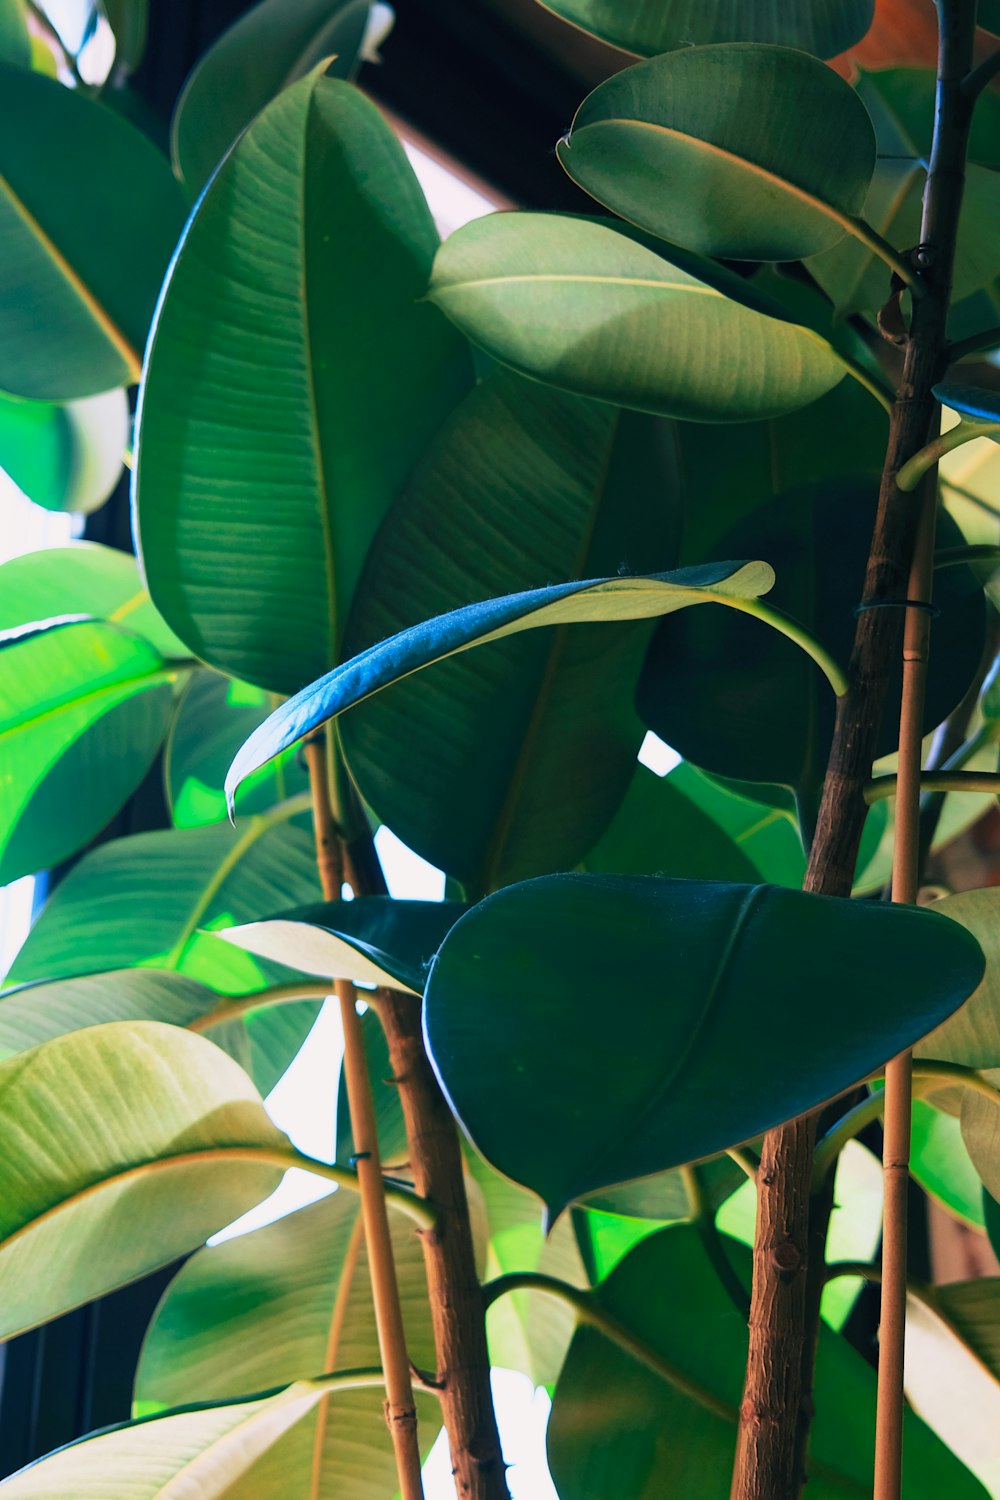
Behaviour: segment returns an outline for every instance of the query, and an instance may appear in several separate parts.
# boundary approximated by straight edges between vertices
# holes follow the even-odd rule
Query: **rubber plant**
[[[37,4],[0,0],[0,463],[31,499],[50,508],[93,510],[111,489],[127,444],[128,390],[139,385],[132,462],[137,560],[86,542],[21,557],[0,567],[0,880],[77,860],[42,908],[0,991],[0,1335],[11,1336],[185,1256],[150,1324],[136,1374],[134,1419],[46,1455],[0,1484],[14,1496],[421,1497],[421,1462],[443,1427],[461,1500],[504,1500],[509,1490],[490,1389],[491,1361],[550,1387],[549,1463],[560,1500],[794,1500],[834,1500],[999,1494],[1000,1278],[941,1288],[906,1282],[908,1180],[1000,1240],[1000,895],[948,891],[936,850],[985,813],[1000,783],[993,570],[1000,558],[996,131],[999,10],[987,1],[939,0],[939,69],[850,70],[871,0],[688,4],[677,0],[552,0],[557,15],[621,50],[556,149],[593,208],[577,215],[511,211],[474,220],[442,243],[401,144],[355,78],[386,13],[366,0],[261,0],[200,61],[178,101],[169,160],[139,128],[127,81],[146,44],[142,0],[105,5],[119,56],[101,85]],[[313,1106],[338,1111],[333,1160],[305,1157],[272,1122],[262,1099],[288,1070],[327,995],[340,1007],[345,1064]],[[391,899],[374,837],[383,825],[447,876],[446,900]],[[292,1166],[335,1188],[322,1201],[215,1244],[212,1236],[268,1196]],[[172,827],[108,841],[98,836],[153,765],[162,765]],[[879,1374],[843,1331],[862,1284],[884,1282]],[[870,1149],[883,1114],[886,1221],[881,1264]],[[648,769],[658,740],[675,752],[668,775]]]

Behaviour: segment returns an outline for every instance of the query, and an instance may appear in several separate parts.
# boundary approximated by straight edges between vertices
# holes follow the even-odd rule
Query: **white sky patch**
[[[680,763],[682,758],[675,750],[660,739],[652,731],[648,731],[638,753],[637,760],[660,777],[664,777]]]

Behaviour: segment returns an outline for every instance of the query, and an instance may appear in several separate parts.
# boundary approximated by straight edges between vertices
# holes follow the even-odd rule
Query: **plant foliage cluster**
[[[746,1354],[755,1161],[763,1132],[836,1098],[815,1157],[817,1186],[838,1174],[829,1259],[869,1262],[878,1246],[871,1153],[853,1137],[878,1117],[886,1060],[916,1045],[913,1175],[928,1193],[981,1231],[1000,1233],[1000,891],[945,894],[933,911],[882,903],[894,832],[890,787],[875,781],[851,900],[800,890],[861,598],[898,357],[877,326],[893,291],[909,285],[935,107],[932,73],[898,69],[843,78],[825,63],[865,35],[871,3],[558,0],[559,16],[638,56],[582,102],[558,158],[595,204],[587,216],[507,212],[471,222],[443,243],[400,143],[354,79],[376,7],[363,0],[261,0],[199,63],[176,106],[168,158],[139,126],[126,79],[143,54],[143,0],[106,0],[119,54],[107,85],[91,85],[33,5],[0,0],[0,464],[39,505],[87,512],[103,502],[130,450],[139,560],[82,542],[0,566],[0,882],[45,869],[88,848],[45,905],[0,991],[0,1334],[10,1337],[187,1254],[148,1329],[136,1378],[134,1422],[46,1457],[2,1484],[13,1497],[197,1495],[390,1500],[397,1492],[344,1081],[335,1164],[303,1159],[261,1104],[294,1059],[334,979],[371,1001],[362,1017],[409,1362],[450,1382],[421,1251],[441,1207],[415,1189],[415,1138],[382,1033],[380,995],[410,1016],[464,1137],[466,1184],[452,1208],[475,1241],[492,1358],[551,1386],[549,1457],[560,1500],[728,1497]],[[999,336],[1000,105],[987,89],[977,101],[948,332],[962,365],[940,395],[960,424],[943,445],[934,628],[924,732],[948,724],[948,770],[995,774],[1000,728],[991,576],[1000,538],[1000,407],[978,362]],[[1000,1280],[914,1289],[904,1492],[912,1500],[999,1494]],[[841,1334],[861,1281],[833,1278],[824,1296],[808,1494],[846,1500],[870,1485],[876,1376]],[[381,823],[448,875],[445,903],[391,901],[380,884],[370,839]],[[213,1248],[205,1240],[266,1197],[296,1164],[338,1184],[325,1200]],[[160,755],[173,827],[93,844]],[[346,900],[323,900],[312,811],[318,790],[331,811]],[[984,794],[948,791],[927,822],[935,849],[985,812]],[[419,1446],[427,1451],[449,1411],[430,1378],[418,1380]],[[650,729],[683,757],[665,778],[636,761]],[[879,776],[895,770],[898,683],[878,734]],[[326,782],[311,787],[301,742],[323,747]],[[461,1494],[505,1494],[499,1467]],[[965,1387],[932,1373],[965,1360]],[[140,386],[133,442],[126,391]]]

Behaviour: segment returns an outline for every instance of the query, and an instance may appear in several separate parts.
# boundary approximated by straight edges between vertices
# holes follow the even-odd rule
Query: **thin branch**
[[[1000,423],[982,423],[962,420],[946,433],[930,442],[903,465],[897,473],[896,480],[898,488],[904,492],[914,491],[927,472],[936,466],[940,458],[971,441],[981,437],[992,437],[1000,431]]]
[[[818,1186],[833,1167],[847,1143],[854,1138],[869,1124],[880,1117],[884,1109],[884,1093],[880,1090],[867,1096],[845,1113],[817,1144],[815,1153],[813,1175],[814,1184]]]
[[[995,795],[1000,794],[1000,774],[986,772],[946,771],[922,773],[919,779],[919,789],[923,792],[968,792]],[[868,783],[864,792],[865,800],[868,805],[897,796],[899,777],[894,774],[879,777]]]
[[[936,570],[952,566],[982,563],[995,563],[1000,565],[1000,546],[992,544],[966,544],[952,547],[940,548],[935,552],[934,565]]]
[[[925,290],[918,274],[911,262],[897,251],[864,218],[845,215],[842,221],[854,237],[871,250],[891,268],[915,298],[920,298]]]
[[[759,1162],[746,1147],[733,1147],[726,1150],[725,1154],[739,1166],[749,1180],[756,1186],[757,1172]]]
[[[323,1000],[333,993],[333,985],[314,980],[270,987],[223,1000],[211,1010],[187,1023],[186,1029],[200,1033],[264,1008],[292,1003]]]
[[[962,91],[965,97],[969,102],[974,104],[978,97],[1000,72],[1000,48],[967,74],[962,84]]]
[[[956,1085],[981,1094],[995,1105],[1000,1104],[1000,1091],[975,1069],[956,1064],[920,1058],[913,1062],[913,1079],[936,1084],[939,1088],[943,1085]]]
[[[726,605],[759,619],[799,646],[820,668],[838,698],[845,694],[849,685],[847,674],[842,666],[824,646],[803,626],[780,610],[757,599],[739,599],[734,597],[726,599]]]
[[[1000,345],[1000,324],[980,331],[950,344],[947,351],[949,362],[954,363],[972,354],[993,349]],[[996,55],[1000,58],[1000,52]]]

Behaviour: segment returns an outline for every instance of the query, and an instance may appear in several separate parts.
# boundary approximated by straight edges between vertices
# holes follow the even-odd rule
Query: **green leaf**
[[[36,73],[0,64],[0,246],[7,286],[0,326],[0,391],[40,400],[66,401],[138,381],[143,348],[160,285],[185,217],[183,198],[166,162],[144,136],[100,103]]]
[[[683,761],[668,776],[669,781],[722,828],[751,861],[766,881],[796,889],[802,886],[806,861],[795,817],[781,807],[748,797],[745,792],[712,777]]]
[[[77,1500],[106,1500],[112,1492],[117,1500],[166,1500],[184,1490],[202,1500],[226,1500],[249,1471],[254,1471],[286,1433],[332,1395],[336,1405],[351,1398],[341,1395],[338,1387],[375,1383],[370,1375],[362,1373],[351,1378],[302,1380],[275,1394],[237,1403],[171,1413],[86,1437],[60,1449],[3,1481],[9,1500],[64,1500],[69,1493]]]
[[[230,679],[208,669],[193,674],[183,695],[168,734],[164,764],[165,783],[174,826],[189,827],[223,821],[227,815],[223,786],[226,770],[243,740],[279,705],[280,697],[248,684]],[[295,751],[289,751],[260,770],[245,786],[238,805],[241,814],[266,812],[288,797],[299,795],[308,789],[308,776]]]
[[[1000,1204],[983,1188],[982,1193],[983,1219],[984,1226],[995,1255],[1000,1244]]]
[[[782,0],[781,5],[758,5],[749,0],[542,0],[548,9],[619,48],[646,55],[718,42],[766,42],[787,44],[822,57],[831,57],[860,41],[870,27],[873,14],[873,0]]]
[[[644,766],[637,765],[627,794],[608,828],[580,863],[582,869],[590,873],[651,874],[678,878],[754,881],[762,872],[731,837],[672,781],[672,777],[659,777]]]
[[[955,1063],[978,1070],[1000,1068],[1000,919],[1000,890],[992,888],[962,892],[935,902],[935,910],[961,925],[975,937],[986,958],[986,970],[981,984],[965,1004],[923,1040],[915,1050],[917,1056]]]
[[[640,1242],[596,1292],[598,1306],[677,1375],[676,1383],[665,1379],[590,1326],[579,1327],[554,1397],[548,1440],[549,1460],[561,1500],[587,1500],[606,1493],[618,1500],[662,1500],[666,1496],[697,1495],[699,1500],[728,1500],[747,1347],[746,1325],[717,1279],[695,1229],[674,1226]],[[807,1463],[810,1495],[817,1500],[853,1500],[870,1493],[875,1420],[875,1373],[861,1355],[831,1331],[821,1328],[816,1373],[816,1411]],[[912,1413],[905,1413],[904,1483],[907,1500],[984,1499],[980,1485]],[[749,1285],[750,1252],[731,1243],[728,1253]]]
[[[251,818],[237,831],[226,825],[140,834],[108,843],[86,855],[59,885],[22,947],[8,976],[8,984],[54,979],[133,966],[174,971],[223,993],[235,995],[298,976],[256,960],[220,939],[220,929],[254,918],[261,909],[291,900],[314,901],[319,893],[312,836],[273,816]],[[299,1003],[252,1012],[236,1024],[246,1028],[253,1060],[253,1077],[264,1093],[280,1078],[308,1030],[319,1007]]]
[[[359,1200],[356,1194],[340,1191],[263,1228],[203,1250],[190,1259],[170,1284],[146,1336],[136,1377],[135,1400],[140,1412],[189,1400],[221,1400],[299,1378],[304,1371],[336,1371],[380,1364]],[[395,1465],[383,1411],[384,1391],[343,1393],[309,1413],[252,1469],[248,1482],[255,1500],[281,1500],[310,1493],[382,1500],[395,1493]],[[409,1354],[421,1369],[436,1367],[422,1250],[410,1221],[392,1214],[390,1220]],[[440,1406],[434,1399],[418,1397],[421,1449],[428,1449],[440,1426]]]
[[[1000,1198],[1000,1092],[993,1101],[980,1092],[967,1088],[962,1091],[960,1112],[961,1134],[969,1155],[982,1183],[993,1198]]]
[[[274,1155],[287,1148],[287,1139],[270,1121],[248,1077],[216,1047],[179,1029],[145,1022],[126,1022],[72,1033],[0,1064],[0,1112],[4,1141],[0,1173],[0,1336],[5,1338],[39,1324],[175,1259],[263,1199],[278,1185],[282,1170]]]
[[[611,577],[537,588],[473,604],[414,626],[374,646],[312,684],[280,706],[246,742],[232,764],[225,785],[231,807],[236,788],[252,771],[319,725],[411,673],[463,651],[525,631],[553,625],[608,621],[646,620],[692,605],[714,602],[740,608],[769,590],[775,578],[770,567],[749,562],[713,564],[643,577]]]
[[[27,497],[48,510],[88,513],[100,507],[109,497],[121,474],[124,454],[129,438],[129,412],[125,393],[115,390],[63,405],[23,400],[0,394],[0,467]]]
[[[28,69],[32,62],[32,55],[30,39],[27,28],[24,10],[19,0],[0,0],[0,62]]]
[[[928,158],[931,150],[934,124],[936,78],[933,68],[900,67],[874,70],[860,69],[858,73],[858,91],[873,117],[882,155]],[[993,168],[1000,167],[1000,98],[988,89],[977,99],[969,136],[969,161]]]
[[[122,969],[49,981],[36,981],[0,992],[0,1058],[9,1057],[69,1032],[117,1021],[156,1021],[183,1027],[218,1006],[218,997],[214,991],[175,972],[146,969]],[[224,1038],[214,1032],[211,1038],[246,1068],[249,1064],[249,1049],[224,1046]]]
[[[142,636],[162,657],[185,657],[186,649],[154,609],[141,580],[135,558],[126,553],[91,542],[76,542],[64,547],[44,548],[12,559],[0,566],[0,633],[28,623],[69,615],[88,615],[125,628],[133,635]]]
[[[486,671],[479,658],[459,657],[419,680],[403,681],[341,721],[341,741],[352,774],[366,802],[411,848],[476,892],[574,864],[601,832],[625,793],[644,732],[631,704],[645,648],[644,632],[613,622],[583,633],[564,628],[520,637],[492,650]],[[676,559],[679,513],[673,426],[662,418],[626,412],[537,385],[498,369],[467,397],[429,450],[409,487],[389,514],[372,549],[344,645],[347,654],[467,602],[578,577],[615,573],[626,560],[629,572],[671,566]]]
[[[809,794],[822,783],[832,737],[836,704],[820,673],[800,650],[757,622],[705,611],[661,623],[654,636],[637,695],[637,706],[647,725],[692,763],[726,777],[781,784]],[[877,483],[834,480],[781,495],[740,522],[717,543],[722,555],[739,556],[749,544],[775,568],[774,603],[843,660],[849,658],[877,499]],[[946,569],[936,581],[936,601],[942,608],[929,675],[924,725],[933,730],[958,702],[977,671],[986,617],[980,584],[969,568]],[[876,750],[878,756],[894,751],[898,735],[899,672],[897,668]],[[950,518],[942,517],[941,545],[961,542],[961,535]]]
[[[479,218],[450,237],[437,256],[429,295],[466,334],[498,360],[551,385],[631,408],[699,421],[730,422],[771,417],[807,404],[835,386],[846,369],[830,345],[812,331],[734,299],[739,282],[724,276],[719,268],[678,250],[668,260],[608,221],[533,213],[502,213]],[[753,294],[743,283],[743,298]]]
[[[332,55],[332,76],[349,79],[356,70],[371,8],[370,0],[261,0],[229,27],[199,61],[184,85],[171,122],[171,150],[176,172],[195,198],[228,150],[259,113],[274,97]]]
[[[796,260],[829,248],[847,233],[855,233],[874,167],[876,146],[871,119],[856,92],[833,71],[805,53],[781,47],[739,44],[685,48],[618,72],[589,95],[576,114],[569,136],[558,147],[558,158],[570,177],[603,205],[643,229],[706,255],[748,260]]]
[[[165,733],[172,703],[173,674],[146,642],[109,625],[89,622],[55,626],[0,646],[0,748],[5,772],[0,781],[0,885],[54,865],[79,850],[110,821],[149,770]]]
[[[996,1436],[1000,1419],[1000,1279],[992,1278],[931,1288],[907,1297],[905,1376],[906,1397],[915,1410],[994,1495],[1000,1485],[1000,1448]]]
[[[473,1151],[467,1154],[468,1169],[482,1196],[489,1236],[485,1280],[516,1272],[541,1272],[583,1289],[589,1284],[574,1229],[567,1217],[545,1235],[538,1199],[497,1173]],[[491,1363],[527,1373],[536,1384],[552,1384],[557,1379],[576,1326],[573,1311],[554,1299],[541,1299],[521,1291],[496,1300],[487,1312],[487,1330]]]
[[[682,1172],[673,1169],[614,1186],[584,1200],[582,1206],[589,1212],[592,1208],[605,1213],[664,1222],[689,1219],[692,1213],[690,1197]],[[715,1209],[725,1202],[746,1179],[742,1169],[726,1155],[719,1155],[699,1164],[698,1171],[701,1189],[709,1208]]]
[[[361,897],[350,901],[318,903],[227,930],[222,936],[240,948],[307,973],[407,991],[419,995],[424,989],[428,965],[452,926],[467,908],[460,902],[390,900],[385,897]]]
[[[102,0],[102,6],[115,38],[115,71],[121,73],[130,74],[135,72],[143,60],[147,46],[149,0]]]
[[[250,126],[215,176],[191,223],[167,283],[152,340],[139,423],[136,480],[137,530],[153,600],[195,654],[226,672],[277,692],[292,692],[336,663],[346,612],[371,540],[422,449],[468,386],[471,371],[465,345],[422,297],[438,238],[428,209],[399,142],[374,106],[350,85],[314,74],[280,95]]]
[[[920,1099],[913,1102],[910,1169],[912,1175],[924,1190],[959,1218],[979,1228],[983,1227],[982,1185],[964,1140],[959,1119]]]
[[[1000,0],[980,0],[977,15],[977,24],[993,34],[1000,35]]]
[[[574,1199],[604,1186],[709,1156],[813,1107],[868,1074],[957,1007],[982,976],[982,954],[968,933],[927,911],[856,903],[772,888],[636,877],[564,875],[512,886],[475,906],[449,933],[433,965],[425,999],[425,1028],[434,1062],[456,1112],[479,1150],[497,1168],[540,1194],[553,1215]],[[608,995],[629,995],[631,1025],[613,1030],[607,1026]]]

